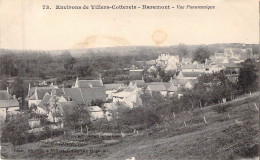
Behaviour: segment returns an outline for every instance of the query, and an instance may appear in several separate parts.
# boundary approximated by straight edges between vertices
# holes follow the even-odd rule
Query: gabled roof
[[[179,86],[185,86],[188,82],[191,82],[191,83],[192,85],[193,81],[192,83],[191,81],[193,80],[179,79],[174,79],[170,80],[170,82],[171,83],[175,86],[181,85]]]
[[[124,84],[118,84],[112,83],[114,84],[106,84],[104,85],[106,90],[116,90],[120,88],[122,86],[124,86]]]
[[[19,102],[15,99],[10,99],[8,100],[0,100],[0,108],[17,107],[19,107]]]
[[[155,60],[149,60],[151,61],[146,61],[146,65],[155,65],[156,64]]]
[[[29,97],[33,95],[35,93],[35,89],[37,88],[37,90],[41,92],[40,90],[44,90],[43,91],[47,90],[48,92],[52,90],[52,88],[53,90],[55,86],[49,86],[47,87],[32,87],[29,91],[28,93]],[[44,94],[43,95],[44,97]]]
[[[102,81],[98,80],[80,80],[78,81],[79,87],[80,88],[90,88],[90,85],[92,85],[92,87],[102,87],[103,85]]]
[[[40,107],[44,109],[46,109],[48,104],[49,104],[50,100],[54,97],[53,96],[47,93],[46,93],[42,100],[41,101],[38,105]]]
[[[92,100],[98,100],[96,99],[104,100],[106,99],[105,88],[106,87],[97,87],[95,88],[80,88],[82,97],[83,97],[84,103],[88,105],[89,104],[91,104]]]
[[[185,64],[187,65],[182,65],[181,68],[184,69],[197,69],[197,65],[195,64]]]
[[[227,68],[240,68],[240,66],[233,62],[228,63],[224,64],[223,65]]]
[[[228,60],[225,58],[219,58],[217,59],[211,63],[217,64],[221,64],[225,62],[226,61]]]
[[[187,65],[182,65],[181,68],[184,69],[203,69],[204,68],[204,64],[185,64]]]
[[[132,81],[131,81],[133,85],[136,85],[138,87],[143,87],[145,85],[145,81],[143,80],[134,80]]]
[[[198,77],[202,74],[199,72],[182,72],[183,76],[186,77]]]
[[[12,95],[11,96],[8,92],[7,94],[7,90],[0,90],[0,100],[8,100],[13,98]]]
[[[166,90],[165,86],[161,83],[162,84],[149,84],[147,88],[148,90],[153,91],[166,91]]]
[[[80,88],[64,88],[65,94],[65,98],[69,100],[69,101],[71,100],[75,102],[75,103],[80,105],[85,104],[85,103],[82,96]]]
[[[51,88],[47,87],[49,88],[43,87],[37,87],[37,91],[38,99],[41,99],[39,100],[43,99],[43,98],[47,92],[48,93],[51,94],[52,89],[53,89],[55,88]],[[33,95],[28,98],[31,100],[36,100],[35,93],[35,88],[33,94]]]
[[[178,87],[173,85],[171,85],[171,87],[166,91],[172,92],[176,92],[178,89]]]

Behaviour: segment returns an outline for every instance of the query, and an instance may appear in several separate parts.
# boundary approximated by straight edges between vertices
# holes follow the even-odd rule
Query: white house
[[[105,115],[104,114],[103,110],[98,106],[91,106],[87,108],[89,109],[88,110],[90,114],[90,119],[92,120],[101,119],[99,118],[104,118]]]
[[[2,122],[6,120],[7,118],[7,114],[8,116],[11,112],[15,112],[20,110],[19,103],[15,97],[16,96],[12,96],[8,93],[8,89],[6,90],[0,90],[0,121]]]
[[[142,99],[140,97],[140,92],[139,94],[140,89],[135,85],[135,86],[130,87],[120,92],[113,93],[113,104],[117,104],[119,102],[125,103],[128,107],[132,108],[135,107],[142,106]]]
[[[105,84],[104,87],[105,85],[106,95],[106,99],[109,100],[107,99],[112,99],[113,98],[112,94],[116,92],[117,92],[118,89],[126,87],[124,84]]]

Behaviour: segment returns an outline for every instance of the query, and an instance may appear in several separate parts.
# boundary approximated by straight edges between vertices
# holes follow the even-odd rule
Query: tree
[[[6,90],[8,86],[8,82],[4,79],[3,78],[0,82],[0,90]]]
[[[16,77],[18,78],[15,78],[13,84],[12,82],[13,94],[16,95],[17,98],[21,97],[22,99],[26,98],[24,97],[24,93],[23,90],[24,92],[23,87],[23,79],[20,78],[20,77]]]
[[[16,118],[17,119],[12,119],[12,120],[4,124],[3,128],[2,129],[2,135],[1,137],[3,142],[9,142],[13,144],[14,145],[23,144],[21,143],[26,143],[28,140],[28,132],[29,128],[28,119],[26,116],[23,115]]]
[[[90,123],[90,116],[88,110],[83,107],[85,106],[78,106],[76,107],[69,113],[65,115],[65,127],[68,128],[73,128],[74,130],[75,131],[77,127],[80,127],[81,131],[82,134],[83,132],[83,126],[89,125]]]
[[[64,59],[64,68],[67,70],[72,70],[75,63],[76,63],[76,59],[73,57],[72,57],[70,52],[66,50],[67,51],[64,51],[61,55]]]
[[[242,91],[243,93],[253,91],[259,87],[256,86],[258,86],[256,82],[257,77],[256,72],[257,72],[256,67],[251,60],[247,60],[242,64],[242,68],[240,70],[238,78],[238,84],[242,89]]]
[[[186,45],[182,43],[180,43],[177,48],[177,51],[180,57],[184,57],[188,55],[188,50]]]
[[[200,63],[205,63],[206,58],[209,58],[210,54],[210,51],[206,48],[201,46],[199,47],[195,50],[195,51],[193,55],[193,62],[196,61]]]

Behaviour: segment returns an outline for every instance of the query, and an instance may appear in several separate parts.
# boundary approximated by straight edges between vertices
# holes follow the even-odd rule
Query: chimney
[[[79,81],[78,77],[76,78],[75,87],[78,88],[79,86]]]
[[[16,99],[16,95],[13,95],[13,99]]]
[[[36,85],[35,93],[35,97],[38,102],[38,89]]]
[[[31,88],[30,82],[29,84],[28,91],[28,95],[29,97],[29,92]]]
[[[7,85],[7,92],[9,95],[9,87]]]
[[[178,84],[178,87],[180,87],[180,84]]]
[[[56,91],[57,90],[53,89],[52,88],[51,95],[56,95]]]
[[[102,75],[103,74],[99,73],[99,80],[101,85],[103,86]],[[92,87],[91,86],[91,88],[92,88]]]

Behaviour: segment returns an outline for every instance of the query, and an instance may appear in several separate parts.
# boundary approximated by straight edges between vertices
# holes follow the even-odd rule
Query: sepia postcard
[[[255,0],[0,0],[0,147],[1,159],[75,159],[98,160],[141,160],[208,159],[213,160],[218,159],[259,160],[259,54],[260,0]]]

